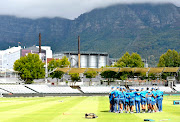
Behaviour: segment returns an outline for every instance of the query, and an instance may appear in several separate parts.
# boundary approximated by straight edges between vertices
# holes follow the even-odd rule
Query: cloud
[[[155,3],[166,3],[168,2],[176,4],[178,6],[180,6],[180,0],[0,0],[0,15],[13,15],[19,17],[34,18],[47,17],[51,18],[56,17],[61,17],[71,19],[73,19],[77,17],[81,14],[89,11],[95,8],[104,7],[115,4],[122,3],[148,3],[146,2]]]

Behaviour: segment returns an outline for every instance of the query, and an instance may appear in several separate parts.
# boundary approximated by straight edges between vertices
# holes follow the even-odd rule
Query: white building
[[[50,46],[41,46],[41,50],[42,49],[46,51],[46,58],[52,58],[52,51]],[[39,49],[39,46],[37,46],[35,47]]]
[[[36,46],[38,47],[32,47],[26,48],[24,49],[20,47],[22,46],[17,46],[19,47],[12,47],[8,49],[4,50],[0,50],[0,70],[3,71],[8,70],[6,69],[13,71],[13,67],[14,63],[18,58],[19,60],[21,56],[24,56],[28,54],[26,53],[37,53],[39,52],[38,48],[40,47]],[[52,58],[52,52],[51,47],[47,46],[43,46],[41,47],[44,52],[44,54],[45,54],[47,58]]]
[[[13,70],[13,66],[15,61],[20,58],[20,56],[21,46],[17,46],[19,47],[12,47],[8,49],[4,50],[1,50],[0,53],[0,68],[1,70],[10,69],[8,70]]]

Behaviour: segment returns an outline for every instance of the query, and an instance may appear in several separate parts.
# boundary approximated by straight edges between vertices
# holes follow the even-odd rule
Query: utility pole
[[[80,65],[80,36],[78,36],[78,68],[82,67]]]

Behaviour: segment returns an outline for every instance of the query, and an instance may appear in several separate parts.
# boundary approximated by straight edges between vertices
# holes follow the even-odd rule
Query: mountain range
[[[108,52],[111,58],[119,58],[127,51],[131,53],[136,52],[140,54],[144,59],[148,59],[150,66],[156,66],[160,55],[164,53],[169,49],[174,49],[180,52],[180,8],[174,5],[175,4],[120,4],[111,6],[104,8],[98,8],[91,11],[83,14],[73,20],[62,18],[42,18],[36,19],[20,18],[13,16],[0,15],[0,43],[1,41],[0,50],[5,49],[11,46],[16,46],[20,41],[22,46],[28,47],[34,45],[38,45],[38,34],[41,33],[42,35],[42,45],[47,45],[51,46],[54,52],[67,51],[76,51],[78,47],[77,46],[77,38],[79,34],[81,41],[81,51],[93,51]]]

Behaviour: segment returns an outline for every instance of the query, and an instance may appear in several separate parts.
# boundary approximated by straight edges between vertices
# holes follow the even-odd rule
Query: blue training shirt
[[[113,98],[114,91],[111,91],[109,99],[112,100]]]
[[[141,96],[139,91],[133,93],[135,93],[135,99],[136,101],[140,101],[141,100]]]
[[[142,91],[140,92],[141,96],[141,100],[146,100],[146,97],[147,91]]]
[[[129,92],[126,92],[125,96],[126,100],[124,101],[129,102],[130,98],[130,96]]]
[[[151,100],[151,96],[149,95],[152,95],[152,92],[148,93],[150,92],[147,93],[148,95],[147,99],[150,100]]]
[[[151,100],[154,101],[155,101],[154,95],[155,97],[157,94],[157,92],[153,90],[152,93],[154,96],[151,97]]]
[[[125,97],[125,95],[123,91],[119,91],[119,97],[120,99],[124,99]]]
[[[135,95],[135,93],[133,92],[131,92],[129,93],[130,97],[130,101],[134,101]]]
[[[117,90],[115,90],[114,93],[115,98],[119,98],[119,91]]]

